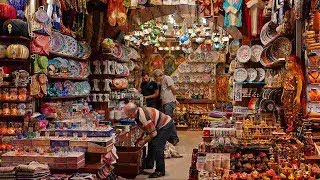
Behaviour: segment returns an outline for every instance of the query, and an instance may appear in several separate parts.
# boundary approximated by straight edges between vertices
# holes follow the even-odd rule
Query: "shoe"
[[[174,146],[176,146],[178,144],[179,140],[177,139],[174,140],[173,139],[171,144]]]
[[[165,174],[160,172],[156,172],[152,173],[149,177],[150,178],[158,178],[164,176],[165,176]]]

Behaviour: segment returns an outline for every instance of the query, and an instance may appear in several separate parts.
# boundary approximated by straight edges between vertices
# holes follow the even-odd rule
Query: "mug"
[[[97,94],[92,94],[92,102],[97,102]]]

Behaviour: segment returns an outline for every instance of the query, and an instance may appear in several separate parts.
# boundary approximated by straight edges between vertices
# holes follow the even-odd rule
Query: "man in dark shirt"
[[[149,74],[145,72],[143,72],[142,75],[143,80],[142,78],[141,88],[141,92],[145,98],[146,99],[146,103],[147,107],[152,107],[158,109],[158,105],[159,89],[158,83],[156,81],[152,81],[150,78]]]

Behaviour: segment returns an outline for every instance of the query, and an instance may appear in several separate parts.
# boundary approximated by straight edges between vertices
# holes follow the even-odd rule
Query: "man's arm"
[[[155,90],[155,93],[151,95],[147,96],[145,96],[146,99],[150,99],[157,98],[159,95],[159,90],[157,90],[159,89]]]

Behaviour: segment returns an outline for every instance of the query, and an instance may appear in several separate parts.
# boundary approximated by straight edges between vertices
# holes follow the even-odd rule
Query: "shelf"
[[[254,85],[265,85],[265,82],[234,82],[237,84],[242,84],[242,85],[246,84],[250,84],[251,86],[251,84]]]
[[[78,61],[88,61],[88,59],[85,59],[76,57],[63,54],[59,53],[51,52],[50,53],[49,57],[50,56],[53,57],[51,56],[66,58],[66,59],[70,59]]]
[[[0,88],[28,88],[28,86],[16,86],[10,85],[6,85],[4,86],[0,86]]]
[[[283,87],[269,87],[265,86],[262,88],[267,89],[283,89]]]
[[[276,61],[278,62],[273,62],[273,63],[266,66],[264,67],[267,68],[271,69],[274,68],[279,68],[284,67],[285,63],[285,61]]]
[[[26,115],[1,115],[0,118],[18,118],[23,117]]]
[[[179,103],[182,104],[210,104],[214,103],[214,101],[209,99],[178,99]]]
[[[124,75],[112,74],[92,74],[89,76],[94,78],[95,77],[102,77],[100,78],[107,77],[115,77],[118,78],[116,77],[123,78],[128,77],[128,75]]]
[[[32,100],[19,101],[21,100],[0,100],[1,103],[30,103],[31,101]]]
[[[51,97],[44,97],[45,100],[52,100],[67,99],[71,99],[82,98],[86,98],[90,95],[73,95],[71,96],[65,96]]]
[[[72,77],[68,77],[54,76],[48,76],[49,79],[60,80],[68,80],[83,81],[88,81],[88,78],[82,78]]]
[[[21,36],[11,36],[7,35],[9,36],[3,35],[1,35],[0,38],[0,40],[5,41],[31,41],[31,39],[27,37]]]
[[[0,62],[20,62],[27,63],[31,62],[27,59],[17,59],[19,58],[15,59],[5,58],[0,58]]]

